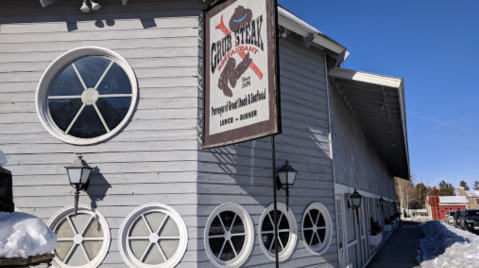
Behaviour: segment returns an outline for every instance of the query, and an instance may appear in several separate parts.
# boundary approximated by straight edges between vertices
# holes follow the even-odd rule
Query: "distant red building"
[[[448,211],[452,210],[465,209],[468,203],[469,203],[468,199],[464,196],[441,196],[437,197],[433,196],[428,196],[426,204],[428,215],[434,220],[444,220],[445,216]]]

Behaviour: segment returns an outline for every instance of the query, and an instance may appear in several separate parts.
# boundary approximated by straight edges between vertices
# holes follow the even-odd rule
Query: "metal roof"
[[[464,196],[439,196],[439,203],[446,204],[465,204],[469,203],[469,200]]]
[[[477,190],[473,191],[466,191],[465,193],[467,197],[479,197],[479,191]]]
[[[409,161],[404,92],[404,86],[403,79],[340,68],[334,68],[328,72],[336,87],[345,99],[354,114],[362,126],[364,131],[394,176],[404,179],[409,179]]]

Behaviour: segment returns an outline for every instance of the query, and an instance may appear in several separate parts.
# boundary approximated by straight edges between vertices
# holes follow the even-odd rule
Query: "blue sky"
[[[460,180],[465,179],[471,187],[474,180],[479,180],[479,1],[472,0],[456,1],[445,0],[401,1],[368,0],[360,1],[328,0],[278,0],[280,4],[347,48],[351,55],[341,67],[404,78],[405,82],[407,120],[411,171],[418,182],[423,182],[428,185],[437,185],[442,179],[458,187]]]

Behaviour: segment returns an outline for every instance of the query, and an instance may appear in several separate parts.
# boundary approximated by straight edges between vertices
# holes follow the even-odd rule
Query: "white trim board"
[[[399,78],[370,73],[354,70],[339,68],[334,68],[329,71],[329,76],[344,79],[356,81],[373,84],[383,86],[391,87],[399,89],[403,82],[403,78]]]
[[[334,185],[335,194],[343,195],[344,194],[351,194],[354,192],[355,188],[348,186],[336,183]],[[381,197],[386,201],[392,202],[395,201],[386,197],[368,192],[363,190],[357,189],[358,193],[365,197],[380,199]]]

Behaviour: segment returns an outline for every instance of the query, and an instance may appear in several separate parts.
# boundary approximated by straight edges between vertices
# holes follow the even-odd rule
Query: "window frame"
[[[105,48],[94,46],[86,46],[73,49],[61,55],[52,62],[43,74],[37,87],[36,96],[36,104],[37,114],[41,122],[47,131],[53,136],[67,143],[75,145],[89,145],[96,144],[109,139],[118,134],[130,120],[135,110],[138,100],[138,85],[136,76],[133,70],[126,60],[122,56],[115,52]],[[87,56],[101,56],[109,58],[113,60],[124,70],[128,77],[131,85],[131,104],[127,113],[120,123],[116,127],[105,134],[91,138],[80,138],[65,134],[60,131],[51,117],[49,112],[48,103],[48,92],[57,75],[66,67],[74,61]]]
[[[285,261],[289,259],[294,251],[295,250],[298,238],[297,231],[298,231],[296,218],[290,206],[287,211],[287,206],[283,203],[277,202],[277,210],[281,212],[285,215],[288,220],[289,227],[290,231],[290,236],[287,244],[284,248],[282,252],[279,252],[279,262]],[[260,246],[267,258],[274,262],[275,260],[275,254],[271,253],[265,246],[263,242],[262,235],[262,226],[264,221],[269,213],[274,210],[274,203],[273,203],[266,207],[261,216],[260,221],[258,227],[258,238]]]
[[[232,267],[234,268],[242,266],[249,258],[254,244],[254,237],[255,235],[253,222],[248,212],[240,205],[236,203],[230,202],[229,203],[225,203],[215,208],[210,215],[205,226],[204,236],[204,240],[205,250],[208,257],[215,266],[221,268],[228,267]],[[226,211],[230,211],[236,213],[242,219],[245,229],[245,240],[244,244],[243,249],[237,257],[231,260],[227,261],[221,260],[214,255],[210,247],[209,242],[209,230],[215,218],[221,213]]]
[[[88,263],[84,265],[80,266],[73,266],[66,264],[62,261],[55,255],[51,263],[56,267],[67,268],[84,268],[97,267],[101,265],[107,254],[108,254],[111,242],[111,237],[110,228],[108,223],[106,219],[97,209],[93,209],[89,206],[85,204],[79,204],[78,207],[77,214],[82,213],[92,215],[90,216],[95,217],[102,227],[103,234],[104,234],[102,247],[98,253],[95,258]],[[46,225],[54,232],[60,223],[68,216],[74,213],[74,206],[70,205],[63,208],[54,214],[50,219]]]
[[[188,231],[185,223],[181,215],[173,208],[167,205],[160,203],[147,203],[133,209],[124,219],[120,227],[118,237],[118,244],[120,253],[122,258],[129,267],[140,268],[166,268],[175,267],[182,259],[187,250],[188,240]],[[140,216],[141,216],[150,212],[158,212],[163,213],[170,217],[177,225],[180,235],[178,248],[173,256],[165,262],[157,265],[149,265],[137,260],[131,251],[131,249],[128,245],[127,239],[132,226]]]
[[[314,202],[307,207],[303,213],[301,225],[301,230],[303,243],[305,247],[308,251],[314,255],[320,256],[327,252],[330,246],[332,239],[333,228],[331,215],[329,211],[323,204],[318,202]],[[322,214],[325,221],[325,225],[326,229],[325,239],[326,243],[322,242],[321,246],[317,249],[312,248],[307,242],[305,238],[304,231],[304,227],[305,219],[309,211],[314,209],[317,210]]]

